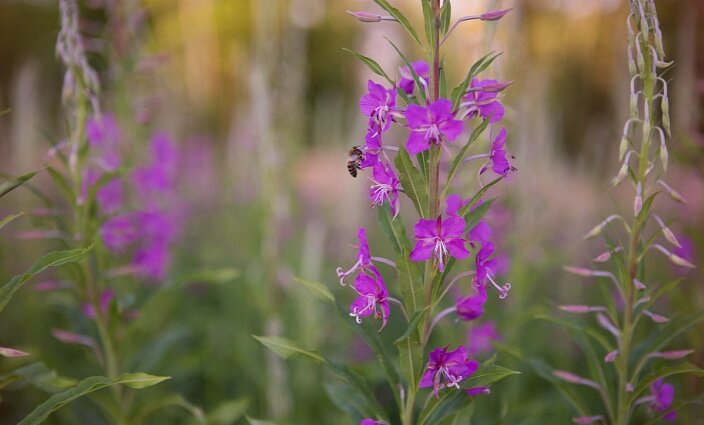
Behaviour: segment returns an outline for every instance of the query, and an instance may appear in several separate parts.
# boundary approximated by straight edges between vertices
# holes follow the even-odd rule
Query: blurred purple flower
[[[471,397],[475,397],[479,395],[483,395],[490,394],[491,392],[490,387],[486,386],[476,386],[478,387],[474,387],[466,389],[465,388],[465,392]]]
[[[452,110],[452,102],[446,99],[439,99],[427,107],[414,104],[408,105],[406,112],[406,117],[408,125],[411,130],[406,146],[409,153],[416,154],[428,150],[432,144],[441,144],[443,135],[449,141],[453,141],[462,133],[463,127],[463,122],[455,119]]]
[[[375,319],[382,318],[382,324],[379,330],[385,328],[390,311],[388,300],[388,291],[382,277],[377,271],[373,277],[363,274],[359,274],[355,280],[353,287],[359,296],[353,302],[350,307],[350,316],[355,317],[356,322],[362,324],[362,318],[373,314]]]
[[[99,117],[94,117],[87,122],[86,129],[86,135],[91,149],[93,153],[92,158],[97,164],[101,168],[106,171],[115,171],[121,164],[121,157],[119,148],[122,140],[122,133],[116,120],[111,114],[106,113]]]
[[[368,82],[368,93],[362,96],[359,103],[360,109],[363,114],[369,118],[369,129],[380,133],[386,131],[390,126],[393,119],[392,113],[394,112],[396,105],[396,91],[393,89],[386,89],[383,85],[377,84],[370,79]]]
[[[696,259],[696,253],[695,246],[692,240],[688,236],[682,235],[678,237],[679,244],[680,242],[680,247],[673,247],[672,253],[690,263],[695,263]],[[690,273],[692,269],[687,267],[679,266],[673,266],[677,271],[681,275],[686,275]]]
[[[415,82],[412,74],[408,66],[400,67],[401,78],[398,83],[398,86],[408,94],[410,95],[413,93],[415,86]],[[411,63],[411,66],[418,76],[422,84],[423,82],[426,86],[429,78],[429,67],[427,62],[422,60]]]
[[[123,251],[131,244],[137,241],[139,237],[136,226],[134,214],[129,213],[112,217],[101,225],[100,234],[106,246],[110,251],[117,252]]]
[[[488,243],[492,235],[492,229],[485,220],[480,220],[469,232],[469,239],[472,244],[476,243],[483,244]]]
[[[151,159],[150,165],[138,168],[133,172],[132,181],[142,202],[147,205],[152,205],[166,194],[173,190],[175,181],[175,175],[178,168],[179,156],[178,151],[168,135],[161,133],[157,133],[151,139],[149,148]]]
[[[370,189],[369,195],[372,202],[372,206],[382,205],[386,199],[388,200],[394,219],[399,212],[398,191],[399,181],[389,163],[379,161],[373,168],[373,176],[372,180],[373,184]]]
[[[122,208],[124,204],[124,194],[122,181],[118,178],[113,178],[102,187],[98,191],[96,195],[99,207],[104,214],[111,214],[116,212]]]
[[[461,106],[468,106],[468,116],[473,117],[480,114],[484,119],[489,119],[491,123],[495,123],[501,120],[504,115],[504,109],[497,98],[498,92],[507,86],[493,79],[479,80],[475,78],[470,82],[470,86]]]
[[[457,212],[463,207],[469,203],[470,199],[464,200],[460,195],[454,194],[450,194],[446,200],[446,215],[451,216],[457,215]]]
[[[429,360],[419,384],[419,388],[424,388],[433,387],[433,392],[437,398],[438,394],[442,386],[460,388],[459,383],[474,373],[478,367],[478,362],[468,359],[466,349],[461,346],[453,351],[447,351],[447,347],[443,348],[437,348],[429,353]]]
[[[662,377],[651,384],[650,388],[651,392],[651,408],[655,410],[655,412],[659,413],[669,409],[674,400],[674,394],[675,390],[673,385],[664,383]],[[676,411],[671,411],[664,416],[663,418],[668,421],[672,421],[676,420]]]
[[[492,243],[485,241],[477,253],[475,259],[476,273],[474,279],[475,286],[479,287],[483,287],[486,285],[486,281],[494,272],[496,265],[496,261],[488,258],[494,253],[494,248]]]
[[[110,304],[115,297],[115,292],[109,288],[101,292],[99,301],[100,311],[103,315],[107,314],[109,310]],[[93,305],[89,303],[83,303],[83,312],[87,317],[91,318],[95,318],[96,314],[95,309]]]
[[[493,321],[486,321],[468,330],[468,335],[467,350],[470,355],[477,356],[491,352],[493,348],[491,341],[499,341],[501,338]]]
[[[509,173],[517,169],[511,165],[507,158],[507,153],[504,148],[506,139],[506,129],[502,129],[492,143],[490,152],[491,168],[497,174],[506,177]],[[480,169],[480,173],[484,173],[488,168],[488,164]]]
[[[449,216],[444,221],[440,215],[436,220],[428,219],[419,219],[414,228],[417,242],[410,254],[411,261],[421,261],[433,258],[435,264],[442,273],[444,270],[447,257],[451,256],[458,259],[463,259],[468,257],[470,253],[465,246],[465,240],[463,236],[466,223],[464,218],[456,216]]]
[[[171,259],[168,244],[164,241],[150,241],[139,248],[135,253],[132,264],[136,269],[139,274],[147,278],[157,281],[163,280],[166,276]]]

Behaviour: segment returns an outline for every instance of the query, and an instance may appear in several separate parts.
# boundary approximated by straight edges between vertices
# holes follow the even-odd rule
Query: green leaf
[[[317,352],[305,350],[299,347],[293,342],[285,338],[277,336],[253,336],[253,337],[274,353],[283,358],[288,359],[292,357],[301,355],[314,360],[319,363],[324,362],[324,358]]]
[[[293,278],[294,282],[299,283],[317,297],[321,299],[326,300],[333,302],[335,301],[334,295],[332,293],[325,285],[319,282],[312,281],[296,277]]]
[[[457,109],[460,103],[462,98],[466,93],[471,81],[477,74],[485,69],[502,53],[494,54],[494,52],[490,52],[475,62],[467,73],[463,81],[458,86],[453,89],[452,96],[453,111]]]
[[[239,270],[233,268],[223,267],[225,268],[199,270],[178,276],[174,284],[176,286],[185,284],[196,283],[225,284],[224,283],[230,282],[238,278],[240,274]]]
[[[58,171],[52,166],[49,166],[45,169],[54,182],[64,193],[69,199],[74,199],[75,195],[72,187],[67,180],[65,176]]]
[[[387,40],[392,46],[396,51],[403,61],[411,74],[415,84],[416,89],[415,93],[419,94],[421,98],[423,103],[427,103],[427,97],[425,92],[426,91],[420,88],[424,87],[421,83],[421,79],[414,68],[412,67],[411,63],[403,53],[391,40],[387,38]]]
[[[399,147],[399,152],[394,161],[399,173],[399,178],[405,193],[411,200],[420,216],[426,218],[429,204],[428,195],[424,183],[424,179],[420,172],[413,163],[407,151],[404,147]]]
[[[0,229],[1,229],[5,226],[11,222],[24,214],[25,213],[20,212],[20,213],[12,215],[8,215],[4,217],[4,218],[0,220]]]
[[[452,390],[443,394],[438,401],[436,398],[421,414],[419,421],[419,425],[435,425],[439,424],[444,420],[467,406],[472,402],[472,398],[467,395],[463,390]]]
[[[421,0],[423,14],[424,20],[424,24],[426,39],[429,45],[433,46],[433,31],[432,26],[433,17],[432,10],[430,6],[429,0]]]
[[[445,1],[441,9],[440,17],[441,21],[441,34],[444,36],[448,32],[450,25],[452,12],[451,9],[451,1]]]
[[[483,120],[481,124],[474,128],[466,144],[462,148],[453,161],[449,171],[446,185],[444,191],[445,195],[447,193],[450,187],[451,183],[457,172],[465,156],[468,149],[477,139],[483,132],[487,127],[489,123],[489,120]]]
[[[0,183],[0,198],[4,196],[13,190],[22,185],[31,179],[42,170],[38,170],[18,177],[16,178],[12,178],[4,182]]]
[[[691,317],[684,317],[675,319],[670,321],[657,332],[654,339],[648,339],[638,346],[634,351],[634,355],[638,357],[646,356],[649,353],[659,351],[678,336],[686,332],[704,320],[704,311],[702,311]]]
[[[374,0],[377,4],[385,10],[399,22],[419,45],[422,46],[422,43],[419,38],[416,31],[411,25],[407,18],[397,9],[392,6],[385,0]]]
[[[191,403],[179,394],[170,394],[156,400],[150,400],[147,402],[136,411],[130,423],[137,424],[147,423],[146,420],[152,414],[162,409],[176,407],[187,411],[193,418],[192,422],[201,425],[206,425],[207,423],[206,418],[201,408]]]
[[[679,374],[689,374],[698,377],[704,377],[704,370],[688,362],[684,362],[675,366],[661,368],[648,375],[642,379],[634,391],[630,396],[630,400],[636,400],[641,394],[647,390],[652,383],[661,378]]]
[[[584,405],[581,399],[575,395],[574,388],[568,387],[553,374],[554,369],[549,366],[541,359],[536,359],[530,358],[527,362],[540,377],[551,383],[577,412],[578,412],[579,416],[586,416],[589,410],[586,405]]]
[[[478,206],[473,210],[466,212],[464,216],[466,224],[466,229],[471,230],[486,214],[490,208],[493,203],[494,199],[491,199]]]
[[[69,263],[76,262],[83,258],[93,247],[89,247],[84,249],[78,249],[63,251],[54,251],[40,258],[24,273],[14,277],[0,289],[0,312],[2,312],[16,292],[30,279],[36,275],[51,267],[57,267]]]
[[[400,214],[394,219],[391,214],[390,207],[386,203],[379,207],[378,208],[378,217],[380,225],[383,231],[389,239],[395,252],[399,254],[405,250],[410,251],[411,246],[406,234],[405,229]]]
[[[223,402],[220,404],[207,414],[207,421],[208,425],[231,425],[233,424],[244,415],[250,404],[250,399],[242,398]]]
[[[376,400],[374,394],[363,377],[355,372],[345,364],[332,361],[330,359],[326,359],[326,364],[329,370],[342,379],[356,393],[362,396],[366,401],[365,405],[361,407],[366,417],[378,417],[382,415],[383,409]]]
[[[362,419],[367,418],[372,410],[369,406],[366,399],[347,385],[342,383],[325,383],[324,388],[328,397],[333,403],[337,407],[348,414],[355,423],[359,423]]]
[[[377,62],[370,58],[354,51],[349,49],[344,48],[342,49],[352,54],[363,63],[368,66],[371,71],[376,74],[383,77],[391,84],[395,84],[395,83]]]
[[[413,314],[406,330],[401,336],[394,341],[395,345],[399,343],[406,339],[410,338],[417,330],[421,320],[424,316],[425,313],[429,307],[425,307],[423,310],[417,311]]]
[[[405,307],[407,312],[415,312],[421,310],[423,303],[423,278],[421,270],[416,263],[410,260],[408,251],[405,247],[402,252],[398,257],[396,261],[397,271],[398,275],[397,279]]]
[[[15,382],[28,384],[49,393],[55,393],[67,389],[77,384],[75,380],[59,376],[55,371],[48,368],[44,363],[38,362],[17,369],[5,375],[0,376],[0,389]]]
[[[643,203],[640,211],[637,218],[637,222],[642,222],[650,216],[650,212],[651,208],[656,196],[661,192],[658,191],[653,193],[645,199]]]
[[[366,320],[361,324],[357,324],[354,320],[351,319],[348,313],[348,307],[343,305],[337,300],[338,313],[340,317],[351,329],[362,337],[367,344],[374,352],[380,365],[384,371],[389,384],[395,397],[399,397],[397,389],[401,383],[401,379],[394,359],[384,345],[376,329]]]
[[[17,425],[32,425],[41,423],[47,419],[52,413],[76,399],[93,392],[114,385],[123,384],[133,388],[139,389],[148,387],[160,383],[170,377],[156,376],[143,373],[125,373],[114,379],[99,376],[89,377],[80,382],[75,386],[51,397],[46,401],[37,407]]]
[[[480,386],[487,386],[504,379],[509,376],[520,374],[520,372],[496,365],[480,365],[476,372],[464,381],[463,382],[463,387],[468,388]]]
[[[466,216],[470,209],[480,201],[485,193],[493,186],[497,183],[503,179],[503,177],[499,177],[484,186],[470,199],[470,202],[457,212],[460,215]]]
[[[265,420],[257,419],[250,418],[249,416],[245,416],[250,425],[277,425],[274,422]]]

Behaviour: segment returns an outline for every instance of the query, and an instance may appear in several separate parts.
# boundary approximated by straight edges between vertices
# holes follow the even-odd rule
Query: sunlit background
[[[178,178],[180,202],[172,204],[184,217],[167,276],[161,281],[141,286],[123,303],[138,311],[124,338],[122,367],[174,377],[151,392],[178,393],[207,412],[229,409],[231,423],[246,423],[236,412],[292,424],[352,424],[328,397],[335,380],[304,360],[284,362],[272,358],[250,335],[278,334],[355,363],[372,356],[335,312],[293,281],[296,276],[337,286],[334,270],[353,258],[356,229],[363,224],[379,235],[375,211],[368,209],[366,177],[350,178],[345,165],[349,148],[362,143],[366,124],[356,105],[372,73],[342,48],[350,48],[373,57],[394,77],[401,63],[386,36],[416,59],[422,58],[400,27],[391,23],[361,24],[345,11],[380,11],[370,0],[87,0],[82,2],[82,28],[90,60],[102,80],[101,106],[118,118],[127,148],[139,163],[153,132],[168,132],[187,159]],[[476,424],[568,424],[572,413],[559,395],[525,360],[536,359],[577,371],[585,361],[562,327],[536,319],[567,300],[590,299],[594,288],[561,271],[564,264],[585,264],[599,252],[595,242],[582,240],[583,233],[612,211],[631,207],[618,196],[631,188],[610,189],[609,182],[617,170],[618,143],[628,112],[626,0],[454,0],[453,13],[456,17],[501,8],[514,8],[500,23],[463,23],[446,44],[444,59],[449,82],[459,81],[471,64],[489,51],[504,52],[483,75],[512,83],[504,98],[509,147],[518,170],[496,194],[500,197],[489,219],[502,235],[501,247],[511,260],[507,276],[514,289],[507,301],[492,300],[486,317],[495,320],[505,347],[520,347],[520,356],[499,350],[501,362],[524,373],[496,385],[491,396],[477,402]],[[55,0],[1,0],[0,5],[0,171],[15,176],[43,167],[51,146],[67,137],[61,99],[63,68],[54,51],[60,21]],[[658,206],[665,216],[680,218],[672,225],[693,247],[695,262],[704,265],[704,3],[700,0],[657,0],[667,56],[676,63],[668,72],[673,132],[669,181],[690,201],[682,206],[662,201]],[[37,291],[41,278],[20,291],[0,320],[0,345],[18,347],[33,354],[31,360],[0,358],[0,375],[24,362],[41,361],[61,374],[76,378],[94,374],[83,347],[64,343],[51,336],[55,328],[72,328],[78,320],[60,292]],[[56,247],[52,239],[31,234],[31,217],[4,228],[0,236],[0,283],[26,268],[40,254]],[[11,388],[0,393],[0,424],[14,424],[48,395],[39,388]],[[681,313],[704,309],[704,283],[700,267],[667,302]],[[52,416],[50,424],[102,423],[97,409],[89,401],[80,401]],[[29,190],[17,190],[0,201],[0,216],[42,206]],[[700,326],[678,343],[698,350],[689,361],[704,365],[704,327]],[[186,411],[167,408],[144,423],[191,423]],[[692,396],[703,391],[701,380],[675,379],[679,393]],[[422,18],[415,1],[393,1],[419,26]],[[679,414],[681,424],[699,423],[704,408],[695,406]],[[51,194],[59,190],[41,173],[31,182]],[[383,238],[374,236],[371,245],[389,251]]]

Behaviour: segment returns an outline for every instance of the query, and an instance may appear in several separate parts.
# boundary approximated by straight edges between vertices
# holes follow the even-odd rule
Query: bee
[[[364,154],[361,149],[357,146],[353,146],[348,155],[347,168],[351,176],[357,177],[358,171],[362,168],[361,163],[364,159]]]

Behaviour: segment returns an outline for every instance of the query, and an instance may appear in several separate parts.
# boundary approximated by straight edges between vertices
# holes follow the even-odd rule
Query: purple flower
[[[490,152],[491,168],[497,174],[506,177],[509,173],[517,169],[511,165],[507,158],[507,153],[504,149],[506,138],[506,130],[502,129],[492,143]],[[488,166],[484,166],[479,173],[485,172],[488,168]]]
[[[91,149],[95,154],[93,159],[99,167],[107,171],[115,171],[121,165],[121,158],[119,148],[122,138],[122,133],[114,117],[110,114],[103,114],[102,116],[93,118],[89,120],[86,126],[86,135]]]
[[[452,194],[447,197],[446,202],[446,214],[449,216],[457,215],[457,212],[469,202],[469,199],[465,200],[459,195],[455,194]]]
[[[387,422],[379,421],[369,418],[365,418],[367,419],[363,419],[360,423],[360,425],[385,425],[386,423]]]
[[[132,177],[133,181],[141,200],[148,205],[153,205],[155,201],[174,188],[175,176],[178,168],[179,158],[178,152],[175,147],[169,136],[163,133],[157,133],[152,138],[149,146],[151,158],[151,162],[148,166],[139,168],[135,170]]]
[[[477,243],[484,244],[488,243],[492,235],[492,230],[490,226],[484,220],[480,220],[469,232],[469,239],[471,243]]]
[[[456,305],[456,312],[461,319],[469,321],[474,320],[482,316],[484,312],[484,305],[487,300],[487,295],[486,290],[483,286],[477,287],[477,293],[457,300]]]
[[[349,270],[345,271],[341,268],[337,268],[336,272],[340,280],[340,285],[345,285],[344,278],[358,270],[363,273],[370,272],[375,268],[371,261],[370,252],[366,235],[366,231],[364,227],[359,227],[358,232],[359,248],[357,257],[357,261]]]
[[[506,283],[502,286],[499,286],[494,280],[493,276],[495,275],[498,264],[496,259],[492,258],[489,258],[494,252],[493,244],[489,242],[484,242],[475,257],[475,261],[476,273],[473,280],[473,284],[475,288],[486,287],[488,280],[499,292],[499,298],[503,299],[507,297],[511,287],[511,283]]]
[[[145,244],[136,251],[133,259],[132,264],[140,275],[153,280],[160,281],[166,277],[166,273],[170,264],[171,259],[168,244],[162,241],[157,241]]]
[[[662,377],[653,383],[650,387],[652,400],[650,406],[658,413],[662,412],[670,408],[674,400],[674,385],[664,383]],[[672,421],[676,420],[676,411],[673,411],[666,414],[663,418],[668,421]]]
[[[101,292],[99,301],[100,311],[103,315],[107,314],[112,301],[115,297],[115,292],[109,288]],[[86,316],[90,318],[95,318],[96,316],[95,310],[92,304],[86,302],[83,306],[83,311]]]
[[[465,392],[471,397],[475,397],[479,395],[483,395],[490,394],[491,392],[490,387],[486,386],[476,386],[478,387],[474,387],[466,389],[465,388]]]
[[[489,119],[491,124],[500,121],[504,115],[504,109],[500,102],[497,100],[498,92],[504,89],[508,85],[500,83],[496,80],[489,79],[485,80],[479,80],[475,78],[471,81],[469,89],[467,94],[464,98],[463,106],[468,106],[468,116],[473,117],[479,114],[485,119]]]
[[[474,373],[478,367],[478,362],[467,359],[466,349],[461,346],[454,351],[447,352],[447,347],[443,348],[437,348],[429,353],[429,360],[427,364],[426,369],[420,381],[419,387],[424,388],[433,387],[434,394],[438,397],[439,390],[442,388],[443,384],[447,387],[454,387],[459,389],[459,383]]]
[[[463,259],[468,257],[470,253],[465,246],[465,241],[463,235],[466,224],[464,218],[456,216],[450,216],[443,220],[439,215],[436,220],[428,219],[420,219],[414,228],[417,242],[410,254],[410,259],[414,261],[421,261],[433,258],[434,262],[438,267],[443,273],[447,257],[451,256],[458,259]]]
[[[373,168],[373,176],[372,180],[373,184],[370,189],[369,195],[372,202],[372,206],[382,205],[386,199],[388,200],[394,219],[399,212],[398,191],[399,181],[394,172],[392,167],[388,163],[379,161]]]
[[[121,209],[124,203],[123,182],[118,178],[114,178],[99,189],[96,195],[99,207],[104,214],[111,214]]]
[[[477,356],[491,352],[493,348],[491,341],[495,340],[496,341],[500,340],[500,336],[493,321],[487,321],[470,329],[468,333],[468,342],[466,346],[469,354],[473,356]]]
[[[100,234],[106,246],[110,251],[117,252],[124,251],[127,247],[138,239],[138,235],[133,214],[124,214],[108,219],[101,227]]]
[[[416,154],[428,150],[432,144],[441,144],[443,135],[449,141],[453,141],[462,133],[463,127],[463,122],[455,119],[452,110],[452,102],[446,99],[439,99],[427,107],[413,104],[408,105],[406,112],[406,117],[408,125],[411,130],[406,146],[409,153]]]
[[[410,95],[413,93],[415,85],[415,81],[411,72],[407,66],[400,68],[401,79],[399,81],[398,86],[408,94]],[[416,73],[421,81],[423,83],[427,86],[429,75],[429,67],[427,62],[422,60],[411,63],[412,68]]]
[[[350,307],[350,316],[355,317],[356,323],[362,324],[362,318],[373,314],[375,319],[382,318],[382,325],[379,331],[385,327],[390,312],[388,300],[388,291],[380,274],[375,270],[374,277],[364,274],[359,274],[355,280],[354,287],[359,296],[353,302]]]
[[[374,83],[371,79],[368,82],[368,93],[360,98],[359,106],[361,111],[364,115],[369,117],[369,129],[380,133],[388,130],[393,119],[392,113],[395,109],[396,103],[396,93],[394,89],[387,89],[382,85]]]

